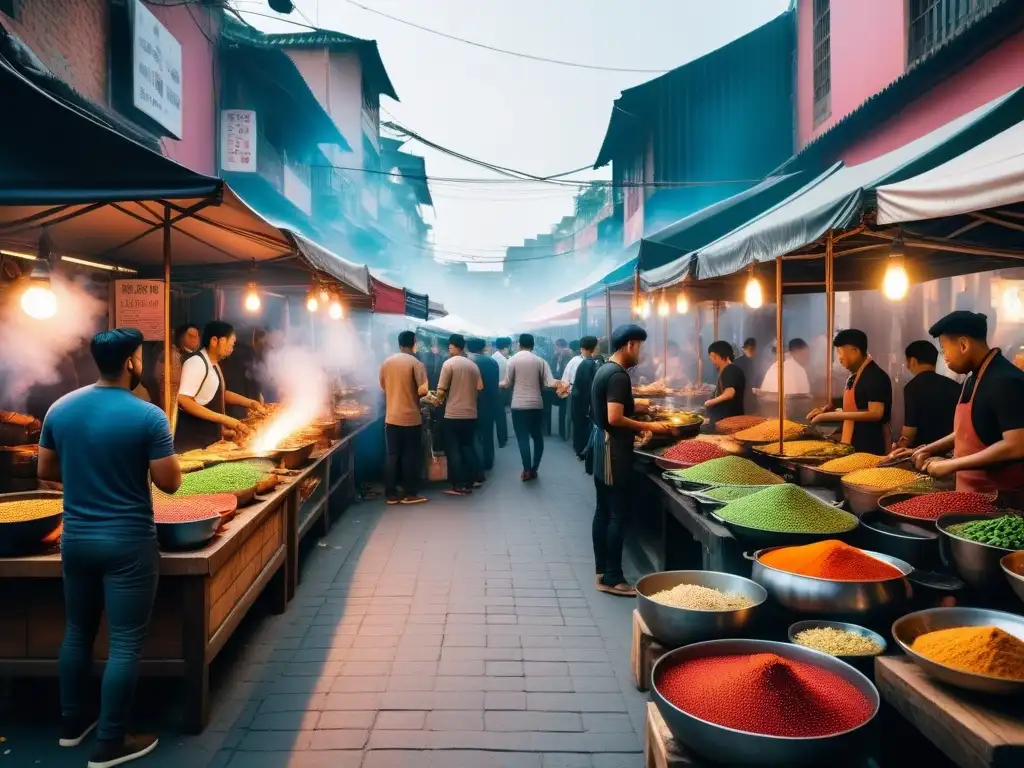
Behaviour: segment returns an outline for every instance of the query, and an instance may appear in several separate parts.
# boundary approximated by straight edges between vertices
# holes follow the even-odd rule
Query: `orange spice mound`
[[[776,549],[761,555],[760,560],[764,565],[791,573],[835,581],[880,581],[902,577],[902,572],[897,568],[868,554],[857,548],[836,540],[828,540],[807,545]]]
[[[1024,641],[994,626],[978,626],[974,627],[960,627],[934,631],[918,636],[911,645],[913,650],[933,661],[951,667],[978,674],[1010,679],[1024,680]]]

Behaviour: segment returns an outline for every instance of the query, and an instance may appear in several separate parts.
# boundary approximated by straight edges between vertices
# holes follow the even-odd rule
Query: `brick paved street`
[[[633,768],[641,766],[642,697],[630,684],[628,666],[632,602],[595,592],[590,540],[593,489],[570,449],[556,438],[549,443],[538,483],[522,484],[514,444],[499,451],[498,466],[486,488],[466,500],[433,493],[429,505],[386,507],[381,499],[352,506],[306,560],[300,592],[284,616],[261,617],[244,637],[245,646],[218,667],[213,720],[201,737],[181,737],[169,723],[156,720],[163,733],[160,749],[138,765],[203,767],[460,768]],[[4,726],[0,766],[84,766],[88,749],[58,750],[53,727]],[[163,688],[149,684],[140,695],[158,698]]]

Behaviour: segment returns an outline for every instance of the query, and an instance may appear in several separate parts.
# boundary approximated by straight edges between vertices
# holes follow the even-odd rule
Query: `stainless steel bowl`
[[[168,550],[177,550],[198,548],[204,545],[213,538],[223,521],[219,514],[208,518],[183,522],[156,522],[158,540],[161,548]]]
[[[960,627],[995,626],[1024,641],[1024,617],[1010,613],[980,608],[959,607],[935,608],[911,613],[898,619],[892,626],[893,637],[910,658],[928,674],[946,684],[977,692],[999,695],[1024,695],[1024,680],[1014,680],[973,673],[935,662],[913,650],[911,646],[918,636],[931,632]]]
[[[843,473],[831,472],[822,470],[817,466],[813,466],[803,463],[796,466],[798,484],[805,487],[809,486],[836,489],[840,488]]]
[[[891,493],[892,489],[874,489],[849,483],[841,479],[841,488],[849,511],[859,517],[878,508],[878,502],[881,497]]]
[[[761,562],[761,557],[777,547],[758,551],[748,558],[753,560],[752,579],[765,588],[772,597],[784,607],[796,613],[828,616],[865,617],[902,610],[908,603],[912,595],[910,583],[906,577],[914,570],[908,563],[892,556],[868,550],[862,551],[899,569],[903,576],[881,581],[835,581],[795,574],[768,566]]]
[[[737,540],[746,547],[757,549],[764,549],[782,546],[796,546],[809,544],[832,538],[846,541],[857,530],[859,523],[855,515],[850,515],[851,526],[846,531],[826,533],[810,532],[784,532],[763,530],[731,522],[712,511],[711,516],[727,528]]]
[[[686,570],[652,573],[640,579],[635,586],[637,593],[637,609],[654,637],[666,645],[674,647],[700,641],[741,635],[753,624],[759,607],[768,599],[764,588],[748,579],[730,574],[712,571]],[[754,601],[754,605],[745,609],[726,611],[707,611],[679,608],[654,601],[650,596],[661,591],[671,589],[681,584],[693,584],[718,590],[725,593],[741,595]]]
[[[1016,595],[1024,602],[1024,551],[1019,551],[1014,553],[1008,554],[1001,558],[1000,565],[1011,587]]]
[[[915,568],[933,568],[940,562],[939,545],[939,535],[929,521],[921,521],[917,524],[907,522],[907,518],[890,516],[879,509],[862,515],[856,539],[865,549],[882,552],[910,563]]]
[[[45,517],[28,520],[0,523],[0,556],[10,557],[30,554],[39,550],[45,540],[55,532],[62,522],[63,515],[62,511]],[[28,491],[0,495],[0,503],[44,499],[62,499],[62,491]]]
[[[826,765],[834,761],[836,756],[853,752],[866,735],[867,726],[878,713],[880,697],[872,682],[863,674],[844,662],[826,654],[794,644],[750,639],[725,639],[692,644],[669,652],[656,663],[652,671],[651,695],[669,730],[677,741],[723,765],[771,765],[775,766]],[[790,660],[806,663],[831,671],[851,683],[872,703],[872,716],[857,728],[829,736],[801,738],[764,735],[728,728],[696,717],[670,703],[657,687],[661,672],[685,660],[722,655],[772,653]]]
[[[853,633],[867,638],[875,642],[881,649],[877,654],[869,655],[840,655],[834,656],[868,675],[872,679],[874,660],[877,656],[884,654],[888,646],[885,638],[880,634],[869,629],[856,624],[842,622],[819,620],[805,620],[793,624],[789,627],[788,636],[790,642],[799,645],[796,639],[797,635],[806,630],[820,628],[830,628]]]
[[[913,523],[920,526],[933,527],[936,520],[900,514],[892,509],[894,505],[912,498],[937,492],[935,489],[931,491],[903,492],[888,493],[880,498],[878,504],[879,509],[895,520]],[[990,501],[995,502],[998,494],[989,494]],[[948,509],[947,514],[962,512],[962,510]]]
[[[942,516],[935,522],[940,534],[940,554],[945,565],[955,570],[965,583],[974,588],[995,591],[1006,591],[1007,584],[1005,576],[1000,565],[1000,558],[1013,551],[968,540],[949,532],[948,528],[959,523],[1005,517],[1004,513],[980,514],[957,513]]]

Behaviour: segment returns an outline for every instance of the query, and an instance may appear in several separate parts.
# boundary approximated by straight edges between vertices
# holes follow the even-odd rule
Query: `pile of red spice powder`
[[[991,513],[999,510],[991,501],[990,498],[980,493],[949,491],[915,496],[887,507],[898,514],[922,519],[935,520],[943,514],[954,513]]]
[[[663,458],[681,463],[696,464],[712,459],[725,457],[731,455],[712,443],[697,441],[683,441],[666,449],[662,454]]]
[[[765,735],[789,737],[822,737],[847,731],[866,723],[873,715],[873,704],[851,683],[835,673],[804,662],[789,660],[772,653],[717,656],[688,660],[666,670],[657,682],[658,691],[676,707],[700,719],[737,730]]]
[[[902,577],[903,573],[897,568],[854,547],[837,540],[827,540],[803,546],[779,548],[766,553],[759,558],[763,564],[786,572],[835,581],[880,581]]]

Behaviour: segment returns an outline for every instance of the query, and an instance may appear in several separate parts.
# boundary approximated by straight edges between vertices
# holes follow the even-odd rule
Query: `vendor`
[[[178,453],[205,447],[220,441],[223,427],[243,436],[249,429],[239,420],[226,414],[226,404],[242,406],[250,410],[263,411],[262,405],[258,402],[227,390],[226,382],[219,363],[230,356],[235,346],[236,335],[232,325],[216,320],[207,324],[203,331],[200,352],[190,357],[183,363],[178,398],[179,413],[175,433],[175,448]]]
[[[708,349],[709,358],[717,371],[718,375],[715,396],[704,403],[712,425],[725,418],[745,414],[744,399],[746,387],[746,378],[744,372],[733,360],[733,346],[725,341],[719,340],[712,343]]]
[[[904,387],[904,423],[901,435],[893,449],[911,448],[923,446],[939,440],[952,433],[955,412],[962,387],[952,379],[935,372],[939,352],[931,341],[917,340],[906,347],[905,354],[907,368],[913,377]]]
[[[1021,492],[1024,487],[1024,403],[1024,373],[1003,356],[999,349],[990,349],[987,343],[987,319],[985,315],[966,311],[955,311],[934,324],[928,333],[939,339],[947,366],[956,373],[969,375],[963,385],[955,415],[952,433],[941,439],[919,448],[914,454],[915,465],[933,477],[940,478],[956,473],[957,490],[982,493]],[[941,458],[951,449],[954,455],[952,459]]]
[[[886,456],[892,444],[890,427],[892,403],[892,388],[890,376],[878,366],[867,352],[868,344],[867,336],[862,330],[846,329],[837,334],[833,342],[840,364],[851,374],[844,390],[842,410],[834,410],[829,406],[812,410],[808,417],[812,424],[842,423],[842,443],[853,446],[855,451]]]

